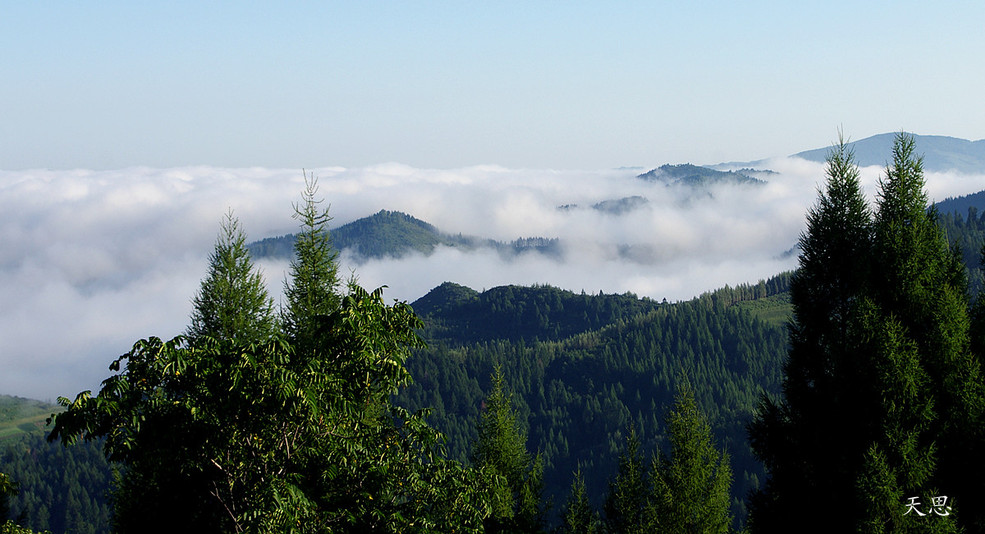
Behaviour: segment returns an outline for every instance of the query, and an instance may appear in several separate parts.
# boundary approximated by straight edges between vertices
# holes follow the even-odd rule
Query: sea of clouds
[[[353,272],[367,289],[387,285],[386,297],[412,301],[446,280],[481,290],[505,284],[549,284],[576,291],[616,293],[631,292],[656,299],[683,300],[727,284],[752,283],[796,266],[796,258],[788,254],[804,227],[804,216],[824,179],[822,164],[786,157],[761,164],[774,171],[761,186],[718,186],[702,191],[647,182],[635,177],[645,169],[578,171],[515,169],[487,166],[448,170],[420,169],[394,163],[355,169],[333,168],[311,169],[337,226],[384,209],[402,211],[432,224],[442,231],[509,241],[522,237],[559,238],[562,252],[557,255],[527,253],[508,258],[488,248],[469,251],[439,247],[432,255],[358,262],[348,254],[342,254],[343,273]],[[110,362],[142,337],[169,338],[183,332],[223,216],[231,209],[253,240],[296,231],[292,208],[305,184],[301,169],[184,167],[167,169],[133,168],[110,171],[64,170],[0,171],[0,393],[43,399],[74,395],[85,388],[97,390]],[[984,177],[928,172],[928,191],[933,201],[982,190]],[[590,208],[596,202],[640,195],[649,201],[643,206],[619,216]],[[259,260],[272,295],[279,301],[287,267],[286,261]],[[863,168],[866,191],[873,199],[882,168]]]

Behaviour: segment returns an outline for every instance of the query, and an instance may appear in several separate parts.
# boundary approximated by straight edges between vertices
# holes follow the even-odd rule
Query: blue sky
[[[789,2],[697,2],[278,2],[9,2],[0,8],[0,169],[164,167],[195,165],[291,168],[333,166],[357,167],[392,161],[432,169],[488,164],[525,168],[596,168],[688,162],[704,164],[784,155],[832,143],[840,126],[853,139],[895,130],[978,139],[985,137],[985,108],[982,104],[985,4],[976,2],[826,2],[810,6]]]

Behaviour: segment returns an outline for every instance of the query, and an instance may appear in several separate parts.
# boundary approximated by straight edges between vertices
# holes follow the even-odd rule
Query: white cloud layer
[[[535,236],[560,238],[563,252],[558,258],[528,253],[508,260],[489,249],[468,253],[441,247],[433,255],[371,261],[358,265],[344,254],[342,270],[354,269],[364,287],[389,286],[387,297],[412,301],[443,281],[454,281],[480,290],[504,284],[550,284],[576,291],[632,293],[677,301],[726,284],[751,283],[795,266],[795,259],[780,256],[795,244],[824,173],[821,165],[797,159],[778,159],[767,165],[778,172],[762,187],[716,187],[709,196],[637,180],[635,170],[580,171],[518,170],[489,166],[450,170],[418,169],[394,163],[358,169],[327,168],[314,170],[337,226],[383,209],[402,211],[429,222],[444,231],[504,240]],[[300,170],[190,167],[167,169],[135,168],[113,171],[0,171],[0,369],[0,392],[45,399],[98,387],[110,362],[140,338],[155,335],[166,339],[183,331],[223,214],[232,208],[253,240],[295,231],[291,207],[304,185]],[[928,174],[928,193],[935,200],[981,190],[982,176]],[[620,216],[589,209],[593,203],[635,195],[649,199],[647,205]],[[279,298],[287,262],[260,261],[270,289]],[[868,168],[862,173],[871,196],[881,169]],[[578,209],[558,210],[565,204],[578,204]]]

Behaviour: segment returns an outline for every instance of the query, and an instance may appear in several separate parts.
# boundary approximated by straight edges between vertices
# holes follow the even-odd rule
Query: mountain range
[[[581,468],[594,505],[598,506],[615,471],[628,428],[635,427],[648,454],[666,447],[667,435],[662,418],[671,402],[675,384],[685,376],[695,385],[701,410],[710,418],[717,446],[729,449],[735,478],[732,486],[733,506],[739,525],[745,515],[745,495],[760,485],[765,474],[748,445],[745,428],[762,393],[779,393],[787,342],[785,324],[791,313],[788,272],[757,284],[721,288],[687,301],[672,303],[625,294],[585,294],[549,286],[501,286],[481,291],[447,281],[410,304],[425,323],[420,333],[427,342],[407,363],[415,384],[399,394],[398,401],[409,408],[431,408],[430,421],[446,435],[450,455],[466,461],[477,434],[476,426],[494,366],[501,366],[526,430],[528,450],[544,455],[546,494],[554,498],[556,512],[566,497],[573,470]],[[2,459],[18,480],[43,479],[47,486],[26,487],[15,509],[54,517],[55,504],[40,505],[45,495],[69,495],[72,487],[85,487],[87,494],[56,505],[61,515],[100,516],[104,527],[108,522],[106,503],[98,498],[109,484],[111,472],[94,443],[90,448],[69,449],[44,443],[37,430],[42,414],[52,409],[26,400],[0,399],[0,437],[30,445],[4,448]],[[426,256],[445,246],[467,251],[491,249],[506,257],[563,254],[564,243],[553,237],[519,237],[510,242],[452,232],[403,212],[383,210],[332,229],[334,246],[360,261],[417,254]],[[973,288],[982,286],[981,270],[976,267],[985,232],[985,195],[984,191],[936,204],[947,236],[959,245]],[[636,176],[655,185],[700,189],[711,184],[759,188],[772,174],[755,166],[731,172],[686,164],[664,165]],[[985,172],[985,155],[976,155],[981,143],[931,136],[917,136],[919,150],[927,154],[927,170],[956,168],[965,172]],[[635,195],[559,206],[557,210],[595,210],[605,222],[631,214],[651,203],[645,196]],[[255,257],[291,258],[293,234],[256,241],[248,246]],[[882,164],[892,133],[853,143],[861,164]],[[822,160],[827,148],[797,154],[804,159]],[[34,523],[38,527],[61,531],[56,524]]]
[[[956,171],[969,174],[985,173],[985,140],[971,141],[947,136],[927,135],[914,135],[916,143],[916,153],[923,155],[924,170],[936,172]],[[860,166],[886,166],[890,158],[895,133],[884,133],[848,143],[849,147],[854,150],[855,156]],[[830,148],[819,148],[800,152],[792,156],[823,163]]]

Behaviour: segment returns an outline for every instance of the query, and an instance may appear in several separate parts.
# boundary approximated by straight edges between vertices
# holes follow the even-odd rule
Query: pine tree
[[[305,174],[305,189],[302,193],[302,203],[294,205],[294,218],[300,221],[301,230],[296,236],[294,247],[295,256],[291,263],[289,278],[285,283],[285,296],[287,305],[282,314],[283,328],[299,353],[306,354],[314,349],[317,325],[316,317],[327,315],[337,310],[340,305],[337,251],[333,249],[328,224],[331,220],[327,208],[320,210],[318,205],[323,201],[316,198],[318,187],[316,176]]]
[[[276,331],[276,320],[273,310],[273,302],[268,294],[261,274],[255,269],[246,246],[246,235],[230,210],[221,224],[220,233],[210,259],[209,271],[193,301],[194,308],[186,334],[194,344],[208,338],[215,340],[237,340],[249,342],[263,341]]]
[[[652,511],[649,515],[653,523],[651,531],[674,533],[727,533],[733,520],[730,511],[730,491],[732,476],[729,455],[714,448],[710,425],[697,406],[692,388],[687,381],[682,381],[678,387],[674,409],[668,414],[667,423],[671,448],[669,456],[662,455],[654,459],[652,473]]]
[[[526,449],[526,434],[521,425],[512,403],[511,394],[507,392],[501,366],[496,366],[491,378],[492,388],[486,400],[485,409],[481,416],[478,438],[473,447],[472,462],[477,469],[489,471],[502,478],[505,483],[498,490],[495,502],[498,506],[494,513],[486,522],[486,532],[540,532],[545,525],[541,508],[543,463],[539,455],[532,456]]]

